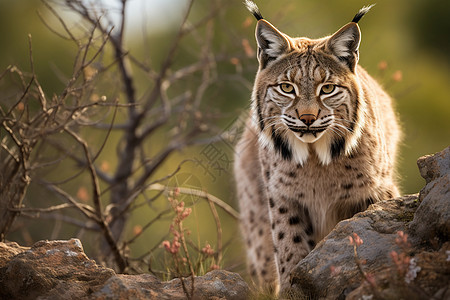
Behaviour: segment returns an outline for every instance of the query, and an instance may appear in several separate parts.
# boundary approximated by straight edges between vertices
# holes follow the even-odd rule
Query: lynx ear
[[[359,49],[360,39],[361,35],[359,27],[355,22],[351,22],[343,27],[330,37],[327,43],[328,48],[339,60],[348,65],[348,66],[353,72],[359,59]]]
[[[261,67],[264,68],[270,60],[276,59],[276,58],[290,50],[290,44],[287,37],[277,29],[271,24],[264,19],[260,19],[257,24],[256,33],[255,33],[258,46],[258,59]]]
[[[354,72],[359,59],[359,47],[361,36],[360,30],[358,24],[357,24],[361,19],[375,4],[371,5],[362,7],[357,13],[352,20],[353,21],[349,23],[336,32],[333,36],[330,37],[327,43],[328,49],[343,62],[347,64],[349,68]]]

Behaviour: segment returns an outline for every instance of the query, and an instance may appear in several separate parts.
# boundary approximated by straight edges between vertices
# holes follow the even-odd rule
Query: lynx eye
[[[292,85],[288,83],[281,83],[280,86],[281,90],[285,93],[294,93],[295,90],[294,89],[293,85]]]
[[[333,84],[326,84],[321,87],[321,93],[324,94],[328,94],[332,93],[335,89],[335,85]]]

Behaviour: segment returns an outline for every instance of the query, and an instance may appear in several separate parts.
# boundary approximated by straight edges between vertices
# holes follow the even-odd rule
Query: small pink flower
[[[183,220],[189,216],[191,214],[192,210],[191,208],[187,208],[182,212],[181,217],[182,221]]]
[[[390,255],[395,264],[397,264],[398,260],[398,253],[396,251],[392,251],[391,250]]]
[[[367,282],[373,286],[376,286],[376,282],[375,277],[373,274],[369,273],[368,274],[367,272],[366,277]]]
[[[174,254],[178,253],[179,249],[180,249],[181,245],[178,241],[178,240],[174,238],[174,241],[171,243],[168,241],[167,240],[162,242],[162,246],[164,247],[166,251],[172,254]]]
[[[331,276],[335,276],[339,274],[340,273],[342,268],[339,266],[337,267],[333,265],[331,266],[330,267]]]
[[[398,231],[397,234],[396,243],[399,245],[403,245],[401,244],[407,245],[408,243],[407,238],[408,240],[408,234],[407,234],[402,231]]]
[[[162,246],[168,251],[170,252],[171,245],[169,241],[165,240],[167,241],[164,241],[162,242]]]
[[[184,209],[184,205],[185,205],[183,201],[181,201],[176,207],[176,209],[175,209],[177,213],[182,213]]]
[[[214,254],[214,250],[212,248],[209,244],[205,244],[207,245],[201,250],[202,252],[203,253],[210,256]]]
[[[359,237],[357,233],[353,233],[353,238],[356,245],[357,246],[359,246],[363,244],[363,240]]]
[[[174,254],[178,253],[181,246],[181,245],[178,241],[174,241],[172,244],[172,246],[170,250],[171,253]]]

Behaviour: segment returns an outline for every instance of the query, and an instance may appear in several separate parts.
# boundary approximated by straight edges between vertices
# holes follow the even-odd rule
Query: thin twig
[[[216,224],[217,234],[217,258],[216,256],[217,261],[217,265],[220,266],[222,259],[222,254],[223,256],[222,249],[222,229],[220,219],[216,210],[214,202],[207,198],[208,202]]]
[[[183,276],[181,275],[181,271],[180,266],[179,259],[176,253],[173,253],[172,255],[175,263],[175,267],[177,271],[178,274],[180,274],[179,278],[182,286],[182,288],[188,300],[192,299],[193,293],[190,294],[186,286]],[[193,287],[193,283],[195,282],[192,282],[192,289]]]
[[[65,215],[52,212],[53,213],[45,213],[38,216],[39,219],[46,219],[62,221],[65,223],[72,225],[78,228],[95,232],[101,232],[101,230],[97,223],[92,221],[81,220]],[[32,213],[25,212],[21,212],[21,217],[31,218],[32,219],[36,218],[36,215]]]
[[[184,232],[183,223],[184,222],[178,222],[178,227],[180,234],[181,243],[189,269],[191,277],[191,291],[190,296],[185,289],[186,297],[187,295],[188,299],[192,299],[194,295],[194,291],[195,287],[194,283],[195,275],[192,262],[190,258],[189,252],[187,246]],[[181,281],[182,280],[182,276],[180,276]]]
[[[83,204],[81,204],[77,201],[69,194],[65,191],[55,185],[50,183],[41,182],[45,183],[45,187],[50,190],[61,196],[79,210],[83,215],[89,219],[93,219],[96,223],[97,221],[97,217],[93,208],[87,205]]]
[[[236,210],[226,203],[220,199],[204,191],[188,188],[180,187],[179,189],[181,194],[189,195],[194,196],[205,199],[212,202],[220,207],[236,220],[239,220],[239,214]],[[158,184],[152,184],[146,189],[150,190],[163,191],[169,192],[170,190],[169,188],[161,184],[156,183]]]
[[[125,242],[124,241],[124,245],[128,245],[134,243],[136,239],[140,237],[144,232],[146,230],[157,221],[161,219],[163,216],[168,214],[174,210],[171,209],[167,209],[163,211],[162,211],[155,217],[145,225],[143,226],[142,230],[129,240]]]
[[[100,196],[101,194],[99,182],[93,162],[91,156],[89,152],[89,148],[86,142],[74,132],[68,128],[65,128],[65,131],[70,135],[83,147],[85,155],[87,161],[88,169],[90,173],[93,190],[93,200],[96,212],[96,218],[98,223],[102,229],[104,236],[114,254],[116,262],[121,273],[127,268],[127,262],[124,256],[123,257],[118,246],[112,235],[111,231],[104,218],[102,209]]]
[[[376,297],[376,299],[381,299],[376,285],[375,284],[373,280],[370,280],[368,275],[364,270],[362,266],[361,260],[359,258],[357,251],[357,246],[356,241],[353,245],[354,252],[354,256],[356,264],[361,275],[369,284],[372,290]]]
[[[41,0],[42,2],[58,20],[63,27],[66,32],[69,36],[71,41],[74,41],[79,47],[79,42],[68,28],[68,27],[64,20],[63,19],[49,3],[48,5],[48,1],[44,0]],[[46,27],[50,29],[50,31],[65,39],[69,39],[68,38],[63,36],[55,31],[46,23],[44,18],[42,18],[40,13],[38,13],[38,15],[41,19]]]
[[[138,116],[138,123],[144,117],[147,111],[153,106],[160,95],[162,82],[163,82],[168,70],[172,64],[175,52],[178,48],[180,41],[184,37],[186,33],[184,27],[190,14],[191,9],[193,4],[193,0],[190,0],[182,21],[178,31],[178,33],[173,42],[163,63],[162,63],[160,71],[155,83],[155,87],[147,100],[143,108],[143,112]]]
[[[72,208],[77,207],[73,204],[69,204],[68,203],[64,204],[61,204],[45,208],[32,208],[28,207],[12,208],[8,209],[12,211],[23,212],[28,212],[39,213],[36,215],[39,215],[41,213],[48,213],[64,209],[68,208]]]

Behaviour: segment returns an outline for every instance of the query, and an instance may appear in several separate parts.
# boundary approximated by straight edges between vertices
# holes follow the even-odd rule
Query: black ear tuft
[[[361,18],[374,6],[375,6],[375,4],[371,4],[373,5],[365,6],[359,10],[357,14],[354,17],[352,21],[352,22],[357,23],[358,23]]]
[[[264,19],[257,6],[252,0],[244,0],[243,2],[246,7],[255,17],[258,21],[256,27],[256,31],[255,33],[258,46],[258,59],[261,68],[265,68],[269,61],[276,59],[279,56],[286,52],[290,50],[290,45],[287,37],[271,24]]]
[[[243,2],[246,7],[255,17],[258,21],[262,19],[263,19],[263,17],[258,7],[253,1],[249,0],[244,0],[244,2]]]

